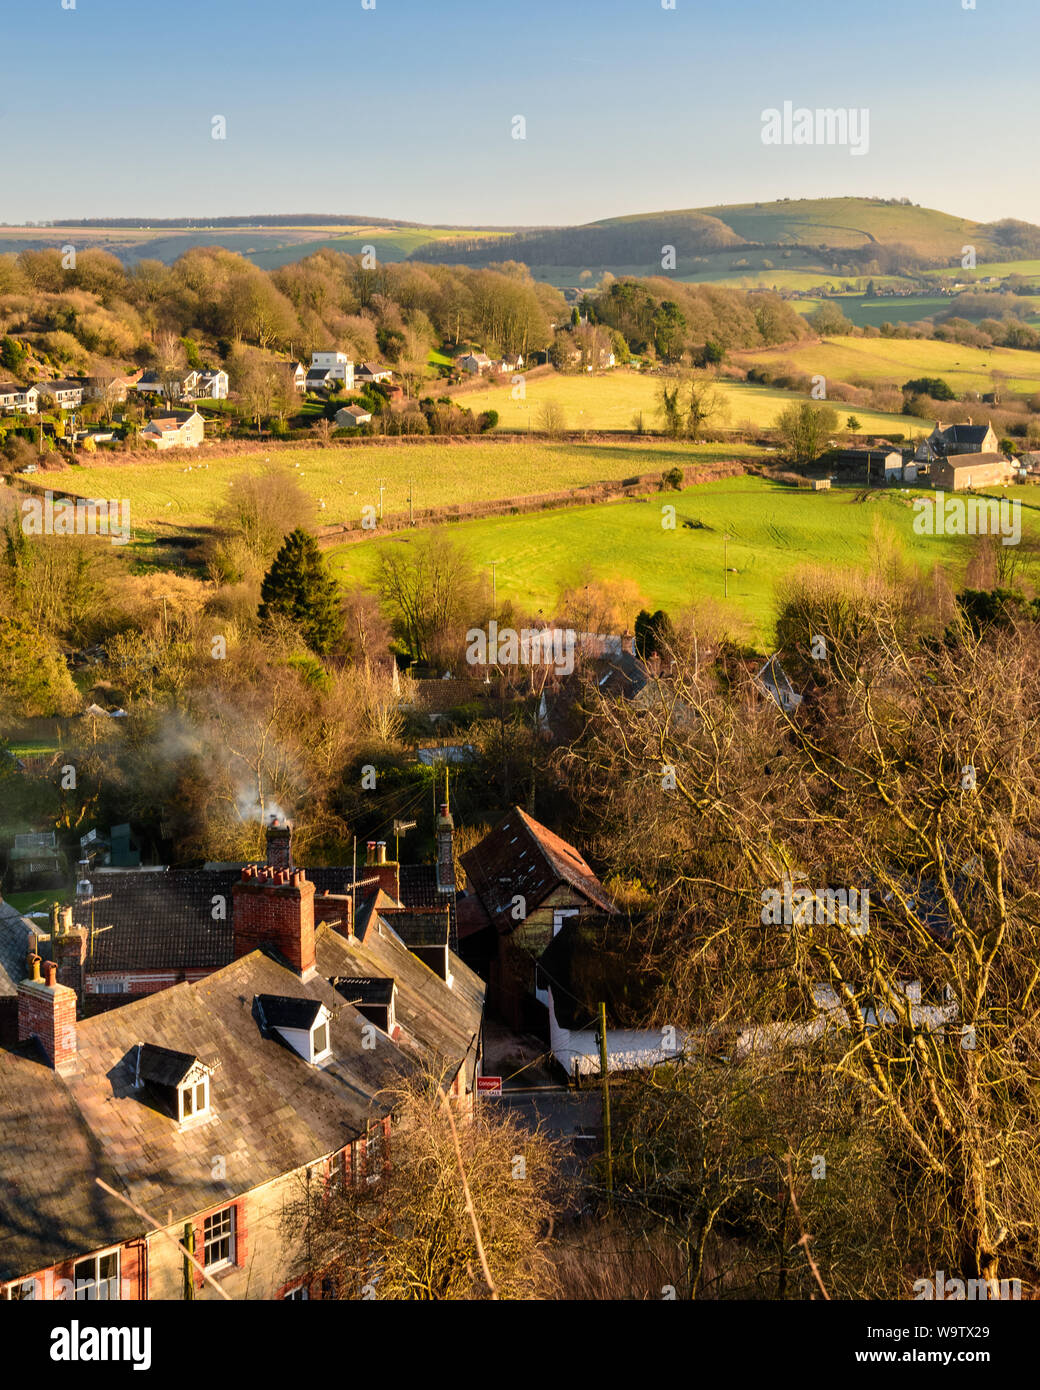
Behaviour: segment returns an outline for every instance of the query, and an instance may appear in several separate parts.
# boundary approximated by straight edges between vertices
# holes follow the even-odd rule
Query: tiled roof
[[[611,899],[590,867],[573,847],[515,806],[507,817],[473,849],[463,856],[462,862],[489,915],[500,929],[511,929],[515,924],[511,915],[514,896],[519,895],[525,899],[528,913],[561,883],[567,883],[594,905],[610,913],[616,911]]]
[[[449,942],[450,914],[445,906],[417,911],[409,909],[383,908],[378,914],[410,949],[423,946],[447,946]]]
[[[272,1028],[284,1028],[306,1030],[313,1028],[322,1006],[319,1000],[301,998],[294,996],[261,994],[256,997],[265,1025]]]
[[[315,975],[305,981],[259,950],[192,985],[182,984],[79,1022],[76,1070],[63,1077],[45,1065],[33,1045],[0,1053],[0,1280],[28,1275],[65,1259],[143,1234],[143,1221],[95,1185],[96,1176],[162,1219],[171,1211],[175,1222],[234,1199],[249,1190],[325,1157],[366,1133],[370,1119],[386,1113],[385,1089],[413,1068],[415,1052],[429,1052],[450,1076],[464,1065],[472,1085],[475,1036],[480,1032],[484,986],[461,961],[453,961],[454,987],[450,988],[391,935],[375,930],[370,943],[348,942],[326,927],[317,929]],[[212,1070],[211,1118],[183,1126],[146,1101],[134,1078],[140,1043],[198,1059]],[[253,1007],[256,995],[289,996],[329,1008],[332,1058],[319,1069],[260,1029]],[[396,980],[402,1045],[378,1032],[374,1040],[362,1033],[367,1020],[335,990],[332,980],[370,975]],[[213,1154],[223,1154],[225,1165],[214,1165]]]
[[[949,456],[945,461],[947,466],[956,470],[970,470],[981,465],[988,465],[1008,462],[1005,456],[996,452],[979,453]]]
[[[99,900],[93,908],[93,954],[87,958],[89,971],[122,973],[131,970],[167,970],[214,969],[232,960],[232,890],[243,866],[237,865],[201,870],[167,870],[153,874],[129,871],[96,875],[93,886]],[[435,865],[401,865],[399,872],[400,902],[409,909],[443,908],[448,897],[451,949],[458,950],[453,896],[438,893]],[[308,867],[307,874],[319,894],[349,894],[353,870],[348,867]],[[73,909],[77,926],[91,926],[91,908],[78,903]],[[358,930],[362,930],[362,899],[357,908]],[[356,869],[359,882],[368,876],[364,865]]]

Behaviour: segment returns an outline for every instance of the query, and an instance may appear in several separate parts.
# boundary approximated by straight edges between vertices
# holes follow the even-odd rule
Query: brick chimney
[[[396,901],[400,901],[400,884],[399,863],[387,860],[385,841],[367,841],[366,846],[366,859],[362,879],[370,882],[374,880],[378,882],[379,887]]]
[[[59,1073],[66,1073],[74,1068],[77,1056],[76,999],[75,991],[57,982],[57,967],[50,960],[44,965],[45,979],[40,977],[40,957],[34,954],[30,959],[30,977],[18,984],[18,1038],[20,1043],[34,1037],[40,1043],[52,1067]]]
[[[315,961],[314,904],[315,885],[307,879],[305,871],[247,866],[242,872],[242,878],[234,885],[232,919],[235,960],[266,945],[275,948],[299,975],[306,978],[313,972]]]
[[[273,815],[266,828],[266,862],[268,866],[277,870],[293,869],[291,846],[292,828],[290,822]]]
[[[449,806],[446,802],[441,805],[436,824],[437,856],[437,887],[439,893],[454,894],[456,890],[453,857],[453,839],[454,825]]]
[[[57,965],[58,980],[63,985],[73,989],[81,1001],[85,990],[85,965],[88,941],[88,933],[85,928],[76,926],[73,921],[72,908],[66,907],[59,909],[56,922],[52,928],[52,949]]]

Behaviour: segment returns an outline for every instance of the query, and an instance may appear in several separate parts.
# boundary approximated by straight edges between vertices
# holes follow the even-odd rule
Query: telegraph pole
[[[599,1032],[601,1073],[603,1093],[603,1118],[606,1164],[606,1180],[608,1213],[613,1211],[613,1186],[611,1124],[608,1066],[607,1031],[606,1022],[606,1002],[599,1002]]]
[[[727,532],[723,537],[724,545],[724,597],[728,599],[728,542],[730,538]]]

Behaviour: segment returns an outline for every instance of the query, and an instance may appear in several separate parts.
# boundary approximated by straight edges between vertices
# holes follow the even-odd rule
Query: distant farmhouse
[[[943,460],[950,456],[969,454],[999,454],[999,441],[990,424],[983,426],[974,424],[969,417],[968,423],[945,426],[938,422],[931,434],[919,444],[914,456],[920,462],[932,463]]]

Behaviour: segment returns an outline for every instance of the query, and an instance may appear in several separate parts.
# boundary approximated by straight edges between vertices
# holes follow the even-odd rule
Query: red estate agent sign
[[[502,1076],[483,1076],[477,1078],[477,1090],[479,1094],[494,1095],[502,1096]]]

